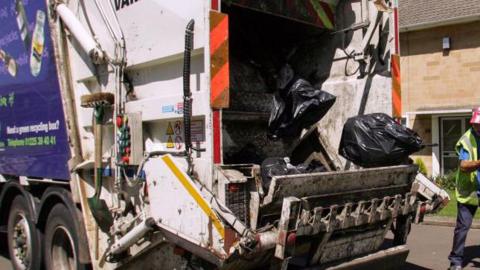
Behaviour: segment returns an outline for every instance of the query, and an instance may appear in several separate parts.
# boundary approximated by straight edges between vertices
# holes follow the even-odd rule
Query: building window
[[[469,117],[450,117],[440,118],[440,140],[441,162],[441,171],[443,175],[445,175],[451,172],[456,170],[458,166],[458,157],[455,151],[455,145],[460,138],[467,129],[470,128],[469,121]]]

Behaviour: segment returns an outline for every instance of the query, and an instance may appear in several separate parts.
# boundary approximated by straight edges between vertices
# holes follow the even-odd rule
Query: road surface
[[[6,234],[2,233],[0,233],[0,269],[3,270],[11,270],[12,268],[10,262],[7,258],[8,256],[7,243]]]
[[[404,270],[427,270],[431,269],[436,270],[448,269],[449,263],[447,258],[451,248],[453,233],[453,227],[447,227],[424,225],[414,225],[408,239],[408,245],[410,252]],[[480,269],[480,230],[470,230],[468,237],[465,251],[466,259],[466,264],[465,269],[468,270]],[[6,241],[5,236],[0,236],[0,270],[10,270],[12,269],[8,260],[8,253],[5,247]],[[389,234],[387,237],[387,242],[393,237]]]
[[[408,246],[410,250],[405,269],[412,270],[420,270],[429,269],[440,270],[447,269],[449,265],[448,256],[451,249],[453,237],[453,227],[448,227],[425,225],[414,225],[408,239]],[[465,252],[465,269],[480,269],[480,229],[471,229],[468,234]]]

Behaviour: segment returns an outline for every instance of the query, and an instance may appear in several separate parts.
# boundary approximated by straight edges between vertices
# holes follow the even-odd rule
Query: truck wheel
[[[46,268],[50,270],[81,270],[86,269],[86,266],[80,263],[78,257],[78,233],[75,228],[72,215],[64,205],[59,203],[54,206],[48,215],[45,232],[45,252]]]
[[[41,258],[39,233],[37,230],[32,218],[32,214],[29,209],[27,200],[22,196],[16,196],[12,202],[8,219],[7,234],[9,255],[14,269],[19,270],[33,270],[40,269],[41,263]]]

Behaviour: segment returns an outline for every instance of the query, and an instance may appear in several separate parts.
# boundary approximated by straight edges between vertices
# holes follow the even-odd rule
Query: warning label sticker
[[[181,136],[176,136],[175,139],[175,147],[178,151],[179,150],[183,148],[183,140]]]
[[[165,147],[170,149],[174,148],[179,150],[184,148],[184,140],[183,136],[185,131],[184,128],[184,123],[180,120],[175,120],[177,121],[166,122],[164,127],[165,133],[164,132],[163,142],[165,143]],[[205,142],[205,124],[203,120],[195,120],[191,122],[191,137],[192,143],[196,144],[200,143],[201,144]]]
[[[169,135],[168,138],[166,146],[168,148],[174,148],[175,146],[173,139],[171,135]]]
[[[191,137],[193,142],[204,142],[205,140],[205,134],[204,123],[202,120],[198,120],[196,121],[192,121],[191,124]]]
[[[173,130],[172,125],[169,121],[166,133],[166,135],[174,135],[174,131]]]
[[[175,135],[177,135],[177,136],[182,134],[182,122],[180,121],[176,121],[175,124]]]

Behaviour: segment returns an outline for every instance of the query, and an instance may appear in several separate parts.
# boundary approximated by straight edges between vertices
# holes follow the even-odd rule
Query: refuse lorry
[[[109,0],[54,0],[42,1],[10,0],[0,7],[0,187],[0,229],[5,234],[13,269],[270,269],[339,267],[343,264],[380,258],[389,263],[404,259],[408,250],[405,245],[411,222],[421,220],[423,213],[439,208],[447,199],[435,185],[426,185],[427,179],[416,180],[417,166],[409,164],[365,169],[346,163],[337,153],[343,123],[351,116],[373,112],[399,115],[398,30],[395,1],[361,0],[260,1],[238,0],[211,1]],[[267,137],[268,121],[277,84],[282,78],[280,71],[284,65],[290,65],[294,76],[336,96],[336,103],[319,123],[305,129],[298,137],[273,140]],[[316,161],[325,171],[273,176],[267,186],[261,176],[261,162],[270,157],[288,157],[292,166]],[[393,230],[395,248],[378,252],[388,230]]]

